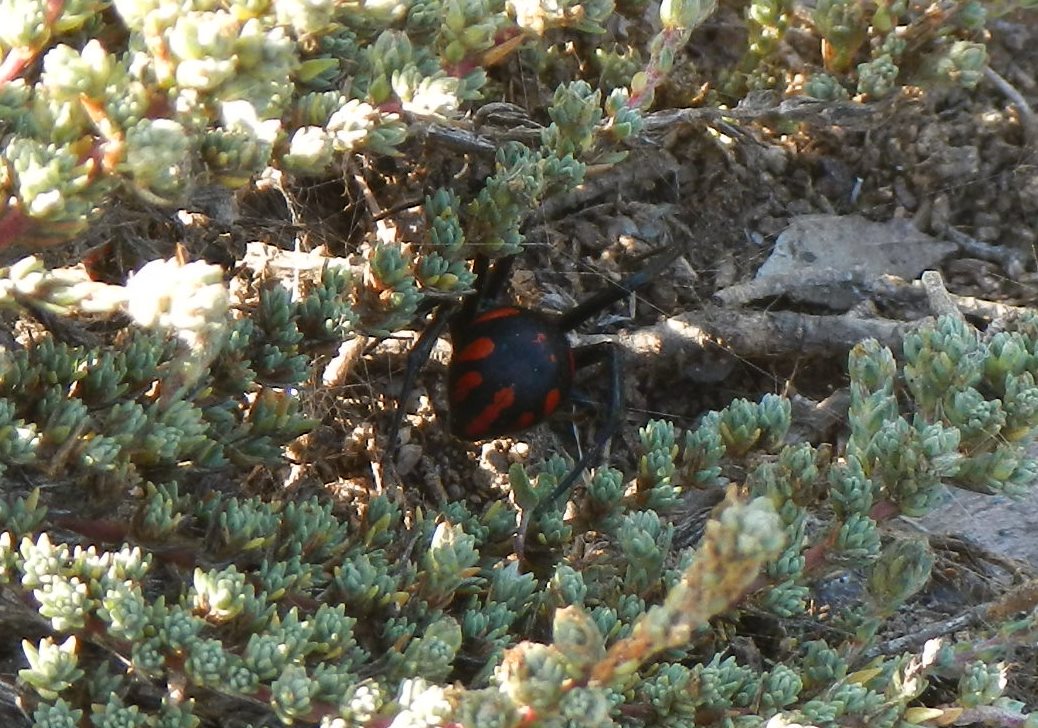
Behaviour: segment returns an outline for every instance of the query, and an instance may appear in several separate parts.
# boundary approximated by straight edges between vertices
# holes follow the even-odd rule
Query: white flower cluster
[[[175,330],[180,338],[192,346],[216,326],[222,327],[226,324],[229,304],[229,295],[220,267],[200,261],[183,264],[174,259],[149,261],[126,284],[126,312],[140,325],[146,328],[165,328]]]

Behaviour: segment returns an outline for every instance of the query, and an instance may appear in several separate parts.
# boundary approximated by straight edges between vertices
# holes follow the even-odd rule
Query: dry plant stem
[[[962,312],[958,309],[946,288],[941,274],[934,270],[924,271],[921,277],[921,283],[927,294],[931,309],[935,316],[953,316],[960,319],[964,319]]]
[[[961,726],[971,726],[980,725],[999,726],[1003,728],[1024,728],[1027,724],[1027,716],[1021,712],[1006,708],[994,706],[978,706],[965,709],[955,708],[951,710],[961,711],[950,725]],[[949,725],[947,722],[940,725]]]
[[[1038,139],[1038,117],[1020,92],[1004,78],[989,66],[984,69],[984,77],[1017,107],[1024,133],[1025,141],[1028,146],[1033,146]]]
[[[1014,587],[1007,593],[988,605],[984,614],[985,619],[992,622],[1003,622],[1017,615],[1031,611],[1038,605],[1038,579],[1031,579]]]
[[[802,297],[807,290],[817,294],[817,289],[825,286],[838,287],[844,296],[849,291],[857,292],[862,301],[872,298],[886,303],[909,307],[921,314],[930,310],[927,294],[920,281],[909,282],[897,276],[888,275],[867,279],[857,271],[844,271],[833,269],[821,270],[778,275],[734,285],[716,292],[714,296],[717,301],[727,306],[741,306],[784,295],[794,298]],[[962,314],[991,320],[1025,312],[1027,308],[948,293],[948,297]]]
[[[850,391],[846,388],[840,388],[821,401],[815,401],[794,392],[790,398],[793,410],[793,421],[785,442],[826,442],[832,430],[845,422],[850,403]]]
[[[741,312],[718,308],[711,308],[672,317],[651,327],[617,335],[588,335],[576,337],[579,344],[609,341],[620,344],[642,366],[651,365],[655,366],[671,357],[686,356],[691,352],[725,350],[739,357],[827,356],[847,351],[863,339],[874,338],[885,346],[898,349],[905,334],[921,325],[921,321],[908,323],[883,320],[869,320],[843,315],[828,316],[803,314],[791,312]]]
[[[629,108],[638,109],[651,105],[656,89],[667,77],[667,73],[660,63],[660,55],[664,53],[676,53],[689,39],[691,32],[691,28],[679,27],[666,27],[661,30],[656,40],[659,44],[644,72],[644,83],[642,87],[630,96],[628,103]]]
[[[760,504],[764,498],[745,505],[739,503],[733,487],[726,496],[726,506],[718,518],[707,522],[703,538],[696,550],[696,558],[669,592],[663,603],[651,608],[636,622],[630,635],[614,643],[591,670],[590,684],[610,685],[622,681],[653,655],[665,649],[685,644],[694,630],[741,598],[758,577],[762,565],[777,554],[786,538],[780,533],[776,515],[769,504],[766,511]]]
[[[837,126],[852,129],[866,128],[878,122],[886,109],[887,103],[865,105],[852,102],[824,102],[804,97],[790,98],[774,104],[775,95],[762,94],[747,98],[758,105],[744,103],[734,109],[715,107],[703,107],[663,110],[645,115],[645,130],[640,136],[641,141],[648,141],[661,135],[673,132],[675,127],[716,122],[731,119],[747,122],[762,120],[771,121],[791,121],[826,127]],[[470,128],[445,124],[440,122],[419,122],[411,125],[411,133],[429,144],[439,145],[465,152],[490,155],[495,153],[501,141],[494,134],[477,132]],[[767,98],[768,103],[760,103],[761,98]]]
[[[791,97],[776,103],[777,95],[764,92],[750,95],[733,110],[716,107],[703,107],[665,110],[648,114],[645,118],[645,130],[643,135],[649,137],[672,132],[675,125],[692,125],[727,119],[733,119],[744,122],[757,121],[796,122],[825,127],[835,126],[850,129],[864,129],[879,123],[884,116],[891,102],[882,102],[866,105],[853,102],[832,102],[803,97]]]
[[[1031,308],[999,303],[970,296],[964,296],[948,293],[949,298],[962,314],[993,321],[1030,312]],[[895,276],[884,276],[875,283],[874,291],[877,296],[889,301],[904,299],[911,302],[916,306],[921,306],[926,299],[926,293],[920,281],[907,282]]]
[[[344,386],[355,365],[362,355],[369,342],[369,337],[362,335],[357,335],[341,344],[335,356],[329,360],[321,375],[321,382],[323,386],[339,387]]]
[[[45,471],[49,477],[56,477],[60,471],[64,468],[66,461],[76,447],[82,444],[80,438],[90,423],[85,417],[74,427],[65,441],[57,449],[55,453],[48,463]]]
[[[1013,587],[1006,593],[995,600],[977,605],[966,611],[953,617],[926,625],[914,630],[912,634],[902,636],[880,643],[863,653],[863,659],[870,660],[881,655],[893,655],[920,649],[930,639],[948,635],[978,624],[995,624],[1002,623],[1018,615],[1032,611],[1038,604],[1038,579],[1031,579]]]
[[[888,656],[921,649],[928,640],[948,635],[975,625],[983,621],[984,614],[989,605],[979,605],[953,617],[927,625],[916,626],[910,634],[895,638],[879,644],[863,652],[861,656],[861,662],[867,662],[881,655]]]
[[[363,174],[359,169],[354,169],[352,175],[354,182],[360,189],[369,213],[373,218],[381,220],[381,215],[383,208],[379,202]]]
[[[848,290],[854,292],[860,300],[868,297],[872,292],[871,283],[858,269],[810,269],[768,276],[733,285],[715,292],[714,298],[718,303],[728,306],[741,306],[764,299],[786,295],[799,298],[798,292],[823,287],[838,287],[842,295],[847,295]]]
[[[329,265],[346,268],[358,273],[363,271],[363,266],[352,264],[348,259],[325,256],[317,252],[288,251],[260,242],[249,242],[246,247],[246,251],[241,262],[246,266],[257,272],[272,271],[276,275],[292,275],[303,272],[316,273]]]
[[[960,251],[970,256],[1000,264],[1011,279],[1018,280],[1026,268],[1025,259],[1019,252],[1009,247],[994,245],[980,241],[950,226],[943,231],[946,236],[959,247]]]

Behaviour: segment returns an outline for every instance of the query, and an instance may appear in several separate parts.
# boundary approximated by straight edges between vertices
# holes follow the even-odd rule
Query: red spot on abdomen
[[[468,371],[461,376],[455,383],[451,396],[452,403],[459,403],[465,400],[471,392],[482,384],[483,378],[481,374],[477,371]]]
[[[501,413],[514,403],[515,396],[513,387],[507,387],[497,391],[494,396],[493,401],[478,414],[465,428],[466,433],[469,437],[478,438],[500,417]]]
[[[517,421],[518,428],[524,429],[533,425],[536,420],[536,416],[533,412],[527,411],[521,414]]]
[[[480,337],[469,344],[457,355],[456,359],[460,362],[479,361],[491,355],[495,347],[493,340],[488,337]]]
[[[520,312],[518,308],[510,307],[502,307],[487,311],[473,319],[473,324],[480,324],[492,320],[514,316]]]
[[[558,388],[554,388],[548,392],[544,400],[544,414],[546,417],[553,413],[558,406],[561,400],[561,393]]]

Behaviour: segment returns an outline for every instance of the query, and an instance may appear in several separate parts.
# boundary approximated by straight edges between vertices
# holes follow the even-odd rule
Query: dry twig
[[[984,70],[984,76],[990,82],[1017,107],[1027,146],[1033,146],[1038,139],[1038,117],[1020,92],[1002,76],[988,66]]]

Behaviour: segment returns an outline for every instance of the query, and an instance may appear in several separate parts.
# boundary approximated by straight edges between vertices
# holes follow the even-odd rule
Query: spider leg
[[[433,319],[417,340],[409,353],[402,383],[401,392],[387,435],[388,442],[383,452],[382,463],[391,459],[397,448],[399,431],[402,425],[405,410],[403,403],[412,389],[436,342],[448,327],[463,327],[474,318],[484,301],[494,298],[508,279],[515,255],[492,261],[484,255],[477,255],[473,264],[473,271],[476,275],[475,292],[458,303],[442,304],[434,315]]]
[[[387,435],[388,442],[383,452],[382,460],[383,464],[392,458],[398,446],[398,436],[405,412],[404,402],[414,386],[437,341],[449,325],[458,303],[443,304],[434,315],[433,319],[420,336],[409,352],[400,394]]]
[[[516,553],[522,558],[527,528],[534,518],[566,495],[584,471],[597,464],[605,446],[620,427],[624,410],[623,363],[619,349],[612,342],[602,342],[580,347],[574,350],[575,368],[581,368],[603,361],[609,373],[609,396],[604,419],[591,444],[570,471],[547,496],[522,515],[515,541]]]
[[[515,256],[509,256],[492,261],[484,255],[477,255],[473,264],[473,271],[476,275],[475,293],[467,297],[464,301],[457,320],[463,326],[474,318],[483,304],[496,298],[504,286],[510,275]]]
[[[610,281],[607,287],[559,316],[558,325],[564,331],[571,330],[603,309],[656,279],[684,250],[680,245],[674,245],[658,255],[655,260],[641,270],[617,282]]]
[[[483,293],[483,301],[494,300],[500,293],[511,276],[511,272],[517,255],[510,255],[505,257],[497,259],[486,276],[486,284]]]

